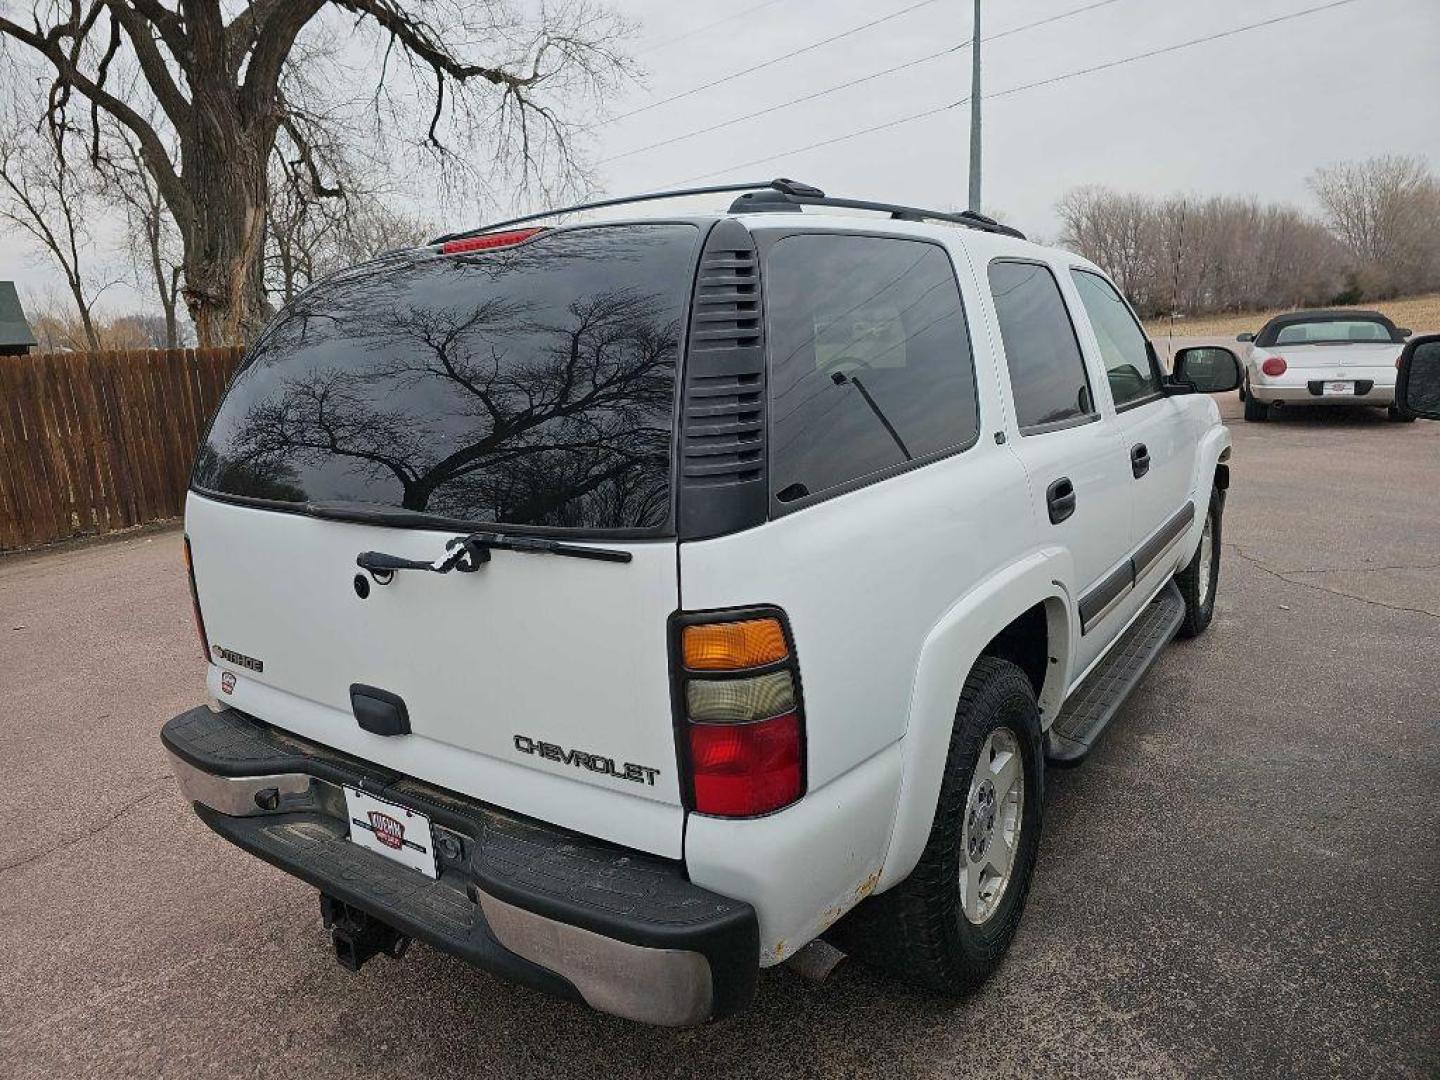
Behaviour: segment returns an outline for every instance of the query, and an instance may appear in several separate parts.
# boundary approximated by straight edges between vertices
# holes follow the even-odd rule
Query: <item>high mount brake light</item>
[[[210,650],[207,635],[199,602],[193,563],[191,546],[188,536],[185,535],[183,545],[184,558],[192,603],[192,611],[195,627],[202,650],[202,657],[207,663],[211,662]]]
[[[770,813],[796,802],[805,792],[804,716],[798,669],[783,613],[776,609],[751,610],[678,616],[675,646],[677,735],[688,781],[688,805],[698,813],[720,817],[745,818]]]
[[[1273,377],[1283,375],[1287,369],[1287,364],[1283,357],[1277,356],[1273,356],[1264,360],[1261,366],[1261,370],[1265,375]]]
[[[442,244],[441,254],[454,254],[481,251],[517,245],[546,230],[542,228],[530,228],[482,235],[449,241]]]

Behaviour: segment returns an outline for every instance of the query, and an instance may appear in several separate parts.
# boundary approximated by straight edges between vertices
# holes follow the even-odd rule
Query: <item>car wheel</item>
[[[1393,422],[1399,422],[1406,423],[1413,422],[1417,418],[1412,415],[1406,415],[1402,414],[1397,406],[1392,404],[1387,409],[1387,417]]]
[[[1212,489],[1200,543],[1193,558],[1175,577],[1185,604],[1185,615],[1178,632],[1180,638],[1193,638],[1207,628],[1213,617],[1220,562],[1223,506],[1219,492]]]
[[[996,969],[1016,933],[1031,880],[1041,828],[1044,766],[1035,693],[1028,677],[1014,663],[985,655],[977,661],[964,684],[954,722],[934,823],[919,862],[906,881],[858,906],[836,936],[839,943],[861,959],[908,982],[954,996],[974,990]]]
[[[1244,420],[1249,421],[1264,421],[1269,419],[1269,404],[1259,401],[1248,390],[1248,385],[1244,397]]]

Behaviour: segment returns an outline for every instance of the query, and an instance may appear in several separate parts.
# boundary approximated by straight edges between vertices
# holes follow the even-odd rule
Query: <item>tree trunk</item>
[[[93,321],[90,308],[86,303],[82,287],[78,280],[71,279],[69,284],[90,350],[96,352],[101,351],[101,344],[98,333]]]
[[[247,129],[240,120],[231,91],[227,93],[223,83],[212,89],[202,86],[195,89],[194,124],[181,138],[182,179],[190,195],[195,219],[184,231],[185,300],[201,347],[244,344],[253,338],[264,321],[263,264],[265,209],[268,203],[267,164],[275,133],[273,121],[265,120]]]

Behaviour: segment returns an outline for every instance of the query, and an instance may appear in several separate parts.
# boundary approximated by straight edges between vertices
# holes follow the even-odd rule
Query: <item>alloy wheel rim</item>
[[[961,906],[967,921],[978,926],[993,917],[1004,897],[1014,869],[1023,825],[1025,777],[1018,739],[1008,728],[1000,727],[991,732],[982,747],[971,776],[962,825],[959,878]]]

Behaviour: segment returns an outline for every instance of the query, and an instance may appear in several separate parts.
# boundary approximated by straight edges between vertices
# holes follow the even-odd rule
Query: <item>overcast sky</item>
[[[984,47],[984,93],[1002,95],[984,103],[984,207],[1034,235],[1056,237],[1055,199],[1073,185],[1096,184],[1145,193],[1245,194],[1314,208],[1304,180],[1319,165],[1387,153],[1419,153],[1440,168],[1440,0],[1359,0],[1325,11],[1012,94],[1006,90],[1314,7],[1325,0],[1113,0],[1068,18],[1006,36],[1005,31],[1092,4],[1096,0],[985,0],[984,33],[1004,35]],[[726,128],[611,161],[605,159],[924,58],[970,38],[971,0],[933,0],[897,17],[761,70],[626,118],[627,113],[915,5],[917,0],[733,0],[725,4],[652,0],[611,0],[641,27],[632,51],[647,70],[645,81],[612,103],[616,119],[597,130],[591,150],[606,191],[624,194],[675,185],[792,176],[838,194],[942,207],[964,207],[967,193],[968,105],[808,151],[799,148],[946,106],[969,93],[970,59],[967,48]],[[16,278],[25,292],[60,280],[43,261],[26,255],[13,236],[0,236],[0,278]],[[107,292],[103,307],[112,311],[145,303],[125,286]]]

